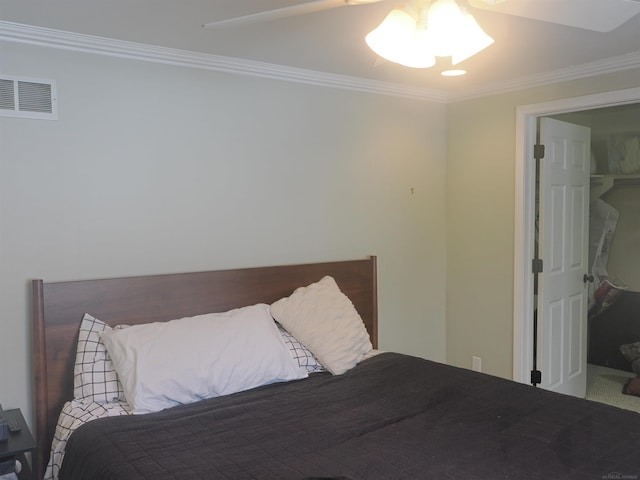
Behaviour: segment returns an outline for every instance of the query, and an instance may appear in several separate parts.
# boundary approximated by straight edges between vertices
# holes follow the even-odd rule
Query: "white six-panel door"
[[[590,164],[590,129],[548,118],[542,118],[540,125],[540,143],[545,146],[545,155],[541,162],[540,175],[539,257],[543,260],[543,271],[539,277],[538,302],[538,368],[542,373],[542,388],[581,397],[586,395],[587,311],[587,288],[582,277],[587,273],[588,257],[589,182]]]

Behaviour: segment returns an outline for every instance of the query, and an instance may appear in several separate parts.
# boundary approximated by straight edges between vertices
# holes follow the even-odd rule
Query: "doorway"
[[[514,280],[514,318],[513,380],[523,383],[530,384],[533,365],[533,332],[535,301],[533,289],[534,277],[532,270],[532,260],[535,256],[535,244],[534,240],[536,208],[535,185],[536,172],[534,159],[534,146],[536,142],[537,124],[539,118],[548,116],[640,102],[640,88],[624,90],[518,107],[516,115],[516,170],[515,185]]]

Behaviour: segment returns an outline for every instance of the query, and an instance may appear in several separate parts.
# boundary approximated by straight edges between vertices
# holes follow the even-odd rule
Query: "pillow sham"
[[[220,313],[214,313],[161,322],[133,326],[122,330],[104,331],[101,336],[107,348],[123,386],[125,396],[134,413],[145,413],[154,412],[180,404],[190,403],[207,398],[230,394],[266,384],[305,378],[308,374],[299,367],[289,352],[269,312],[269,306],[264,303]]]
[[[360,316],[350,300],[339,288],[333,277],[326,276],[319,281],[308,286],[296,289],[291,296],[278,300],[271,305],[271,313],[275,320],[311,351],[325,368],[335,375],[342,374],[359,363],[372,348],[368,333]]]
[[[307,348],[285,329],[279,324],[277,324],[279,331],[283,338],[288,348],[290,353],[297,362],[300,368],[302,368],[309,373],[326,371],[325,369],[315,357]]]
[[[104,344],[100,338],[100,333],[113,330],[110,326],[89,314],[85,313],[80,326],[74,370],[74,396],[75,400],[93,402],[103,404],[124,401],[124,392],[111,359]]]

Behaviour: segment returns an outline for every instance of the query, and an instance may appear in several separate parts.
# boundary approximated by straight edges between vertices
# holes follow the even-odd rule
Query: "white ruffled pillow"
[[[307,374],[291,356],[269,312],[269,306],[264,303],[220,313],[213,313],[169,321],[132,326],[123,330],[105,331],[101,336],[112,359],[124,389],[125,397],[135,413],[147,413],[208,398],[234,393],[271,383],[306,378]]]
[[[296,289],[291,296],[279,300],[271,305],[271,314],[282,326],[309,349],[323,366],[334,375],[342,374],[356,365],[372,350],[372,345],[362,319],[348,297],[341,291],[333,278],[326,276],[318,282]]]

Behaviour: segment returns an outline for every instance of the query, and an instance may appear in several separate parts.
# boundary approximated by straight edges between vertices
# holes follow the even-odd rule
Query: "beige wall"
[[[482,357],[483,371],[512,379],[513,336],[514,202],[515,149],[515,123],[517,106],[531,104],[640,86],[640,69],[628,71],[509,93],[453,103],[448,107],[447,213],[447,362],[453,364],[470,368],[473,355]]]
[[[29,281],[35,277],[52,281],[362,258],[375,253],[379,264],[380,347],[445,361],[445,213],[446,105],[364,93],[154,64],[24,45],[5,43],[2,48],[4,74],[54,79],[58,86],[58,121],[0,118],[0,401],[6,408],[21,407],[30,418],[32,411],[31,339]]]

